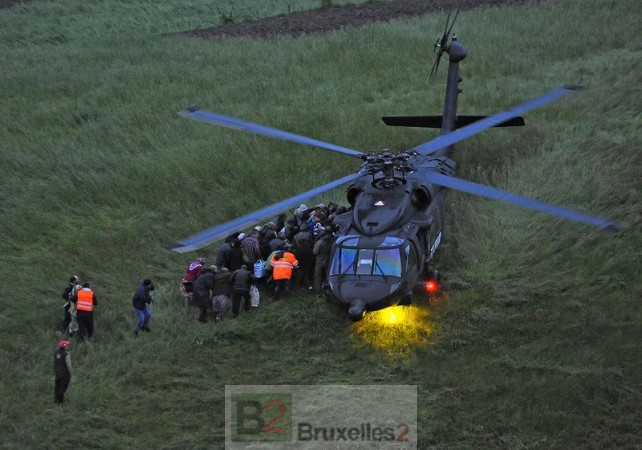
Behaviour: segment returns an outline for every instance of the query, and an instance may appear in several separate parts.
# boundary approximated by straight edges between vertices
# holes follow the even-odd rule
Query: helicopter
[[[445,220],[445,192],[452,189],[509,203],[611,231],[618,231],[622,227],[615,222],[454,177],[457,163],[452,159],[454,144],[493,127],[524,126],[524,120],[521,115],[579,90],[579,86],[560,87],[510,109],[488,116],[457,115],[460,77],[459,65],[467,56],[468,50],[451,31],[456,17],[451,22],[449,13],[443,33],[434,45],[436,56],[429,77],[436,73],[443,55],[447,54],[449,62],[443,111],[441,116],[385,116],[381,119],[389,126],[440,128],[439,137],[397,154],[387,150],[371,154],[196,108],[187,109],[179,113],[184,117],[335,152],[363,160],[356,172],[172,244],[167,248],[179,253],[194,251],[237,230],[254,225],[261,220],[276,215],[308,199],[344,185],[349,209],[336,217],[333,223],[336,227],[325,284],[325,296],[347,307],[349,317],[357,322],[367,312],[401,304],[411,304],[413,292],[422,291],[430,294],[439,288],[439,274],[433,265],[433,258],[443,239]]]

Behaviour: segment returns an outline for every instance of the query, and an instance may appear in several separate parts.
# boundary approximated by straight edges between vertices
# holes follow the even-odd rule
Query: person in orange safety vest
[[[289,249],[275,253],[270,263],[272,270],[272,275],[275,285],[273,299],[277,301],[280,297],[281,290],[284,289],[287,295],[291,292],[291,288],[290,281],[292,277],[292,269],[297,266],[298,262],[294,254],[290,252]]]
[[[78,291],[76,301],[77,319],[79,327],[78,333],[79,339],[90,338],[93,334],[94,329],[93,318],[93,310],[97,302],[95,294],[91,289],[89,283],[85,282],[82,289]]]

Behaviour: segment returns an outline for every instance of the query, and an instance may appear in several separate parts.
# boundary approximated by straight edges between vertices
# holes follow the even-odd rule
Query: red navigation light
[[[439,285],[437,281],[435,280],[429,280],[425,282],[425,289],[428,294],[433,294],[439,291]]]

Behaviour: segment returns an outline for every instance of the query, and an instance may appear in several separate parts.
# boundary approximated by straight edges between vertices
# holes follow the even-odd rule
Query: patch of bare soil
[[[531,3],[539,0],[398,0],[391,2],[374,2],[304,11],[257,20],[250,20],[237,23],[228,23],[214,28],[190,30],[178,34],[208,39],[225,37],[246,38],[272,38],[278,36],[320,35],[347,28],[363,26],[368,24],[408,18],[436,12],[444,12],[460,10],[469,10],[484,7],[493,7]]]
[[[225,37],[246,38],[272,38],[278,36],[320,35],[347,28],[363,26],[368,24],[408,18],[431,13],[473,9],[485,7],[493,7],[523,4],[547,0],[398,0],[390,2],[372,2],[304,11],[261,19],[225,24],[218,27],[185,31],[178,34],[208,39]],[[0,0],[0,9],[14,6],[25,2],[25,0]]]

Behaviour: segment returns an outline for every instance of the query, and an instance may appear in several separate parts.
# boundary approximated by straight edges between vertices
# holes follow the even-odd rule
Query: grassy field
[[[358,167],[347,157],[184,120],[176,112],[193,105],[363,151],[409,148],[434,137],[434,131],[386,128],[379,117],[388,114],[439,114],[442,106],[444,70],[429,84],[432,44],[443,28],[444,15],[375,25],[319,37],[207,41],[167,35],[182,30],[215,26],[220,22],[219,1],[98,1],[33,1],[0,12],[0,388],[0,448],[223,448],[224,435],[224,388],[231,384],[417,384],[419,448],[641,448],[641,415],[642,181],[642,135],[640,128],[642,93],[640,1],[565,0],[510,9],[489,9],[461,13],[455,30],[470,52],[462,67],[461,114],[483,114],[505,109],[563,84],[582,84],[588,89],[526,116],[527,128],[491,130],[457,146],[458,176],[622,222],[627,229],[616,235],[455,192],[448,196],[448,231],[437,259],[447,287],[439,302],[413,306],[404,325],[387,324],[370,317],[356,325],[316,296],[297,296],[274,305],[267,301],[251,315],[217,325],[197,323],[196,312],[183,306],[178,296],[179,280],[193,256],[215,256],[215,246],[193,255],[176,255],[162,245],[352,172]],[[72,272],[91,283],[99,299],[94,340],[70,347],[75,373],[64,407],[53,404],[52,354],[59,339],[63,287]],[[151,333],[134,339],[130,295],[143,277],[152,277],[159,285]],[[262,2],[247,0],[236,2],[238,18],[252,18],[316,6],[317,2]],[[344,200],[340,190],[320,200]]]

